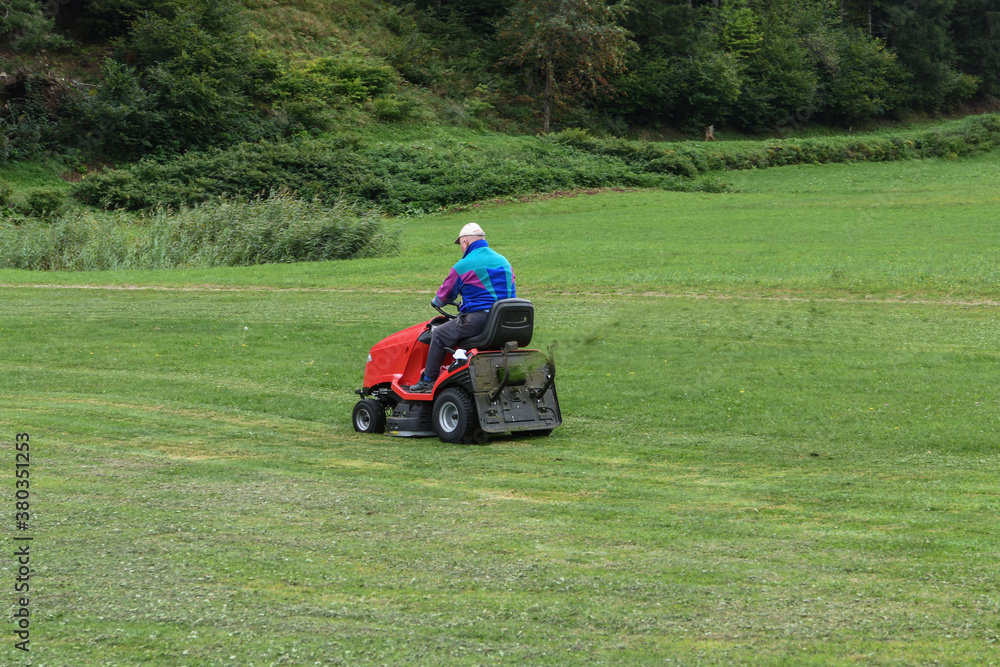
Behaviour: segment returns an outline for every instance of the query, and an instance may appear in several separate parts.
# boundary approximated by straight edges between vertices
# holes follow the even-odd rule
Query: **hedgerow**
[[[327,141],[311,140],[283,144],[267,143],[243,144],[230,149],[192,152],[166,162],[147,159],[125,168],[85,179],[76,187],[75,196],[84,203],[107,209],[144,210],[152,207],[191,205],[219,195],[250,196],[278,187],[306,196],[333,202],[343,198],[372,205],[391,215],[427,213],[457,204],[510,195],[583,187],[658,187],[689,190],[715,188],[714,181],[686,179],[666,170],[645,167],[613,154],[594,154],[557,141],[526,138],[515,142],[516,148],[448,140],[421,143],[364,145],[348,140]]]
[[[74,191],[79,201],[106,209],[144,210],[161,206],[190,206],[217,196],[255,196],[277,187],[328,202],[344,199],[376,207],[391,215],[420,214],[455,205],[504,196],[586,187],[654,187],[676,190],[721,190],[720,172],[790,165],[968,156],[1000,147],[1000,115],[990,114],[960,120],[923,132],[762,142],[753,144],[699,143],[660,144],[594,137],[581,130],[568,130],[542,138],[526,137],[478,144],[451,139],[401,144],[368,144],[348,138],[280,143],[242,144],[229,149],[192,152],[165,162],[147,159],[126,168],[86,178]]]
[[[656,170],[686,176],[695,176],[709,172],[773,167],[786,165],[884,161],[938,157],[965,157],[992,150],[1000,146],[1000,114],[987,114],[968,118],[923,132],[901,132],[895,135],[869,135],[862,138],[843,136],[822,139],[776,140],[764,142],[751,146],[728,146],[724,143],[686,143],[662,149],[652,144],[614,139],[598,139],[579,131],[566,131],[552,136],[550,140],[568,145],[590,154],[620,157],[635,169],[643,171]]]
[[[297,192],[300,197],[310,199],[318,196],[332,203],[340,198],[333,193],[346,191],[367,193],[372,188],[378,189],[379,184],[368,177],[368,166],[350,140],[326,142],[308,141],[289,143],[266,143],[242,144],[229,149],[215,149],[199,152],[190,152],[164,162],[153,159],[142,160],[129,167],[85,179],[76,187],[75,196],[82,202],[106,209],[144,210],[160,206],[173,207],[189,206],[220,196],[252,197],[278,189]]]

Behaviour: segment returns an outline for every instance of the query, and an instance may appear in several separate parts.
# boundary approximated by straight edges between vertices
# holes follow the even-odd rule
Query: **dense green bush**
[[[117,42],[115,61],[129,64],[128,72],[134,81],[125,83],[134,99],[139,102],[137,113],[162,115],[166,122],[161,123],[145,118],[150,127],[134,126],[128,139],[133,145],[144,141],[161,150],[179,151],[191,147],[221,146],[274,133],[254,104],[254,93],[273,70],[265,55],[257,52],[242,22],[241,8],[232,0],[210,2],[190,1],[156,12],[143,13],[136,18],[129,33]],[[103,88],[119,85],[118,79],[113,77],[104,81]]]
[[[160,108],[155,93],[143,87],[141,78],[135,68],[106,58],[101,67],[103,82],[92,93],[79,101],[79,111],[85,131],[85,141],[92,147],[100,147],[101,152],[112,157],[128,157],[147,153],[157,149],[157,143],[169,135],[168,118],[164,110]]]
[[[161,158],[194,149],[230,146],[244,141],[277,140],[328,131],[346,116],[369,114],[382,121],[400,121],[410,117],[415,103],[408,97],[396,95],[400,75],[379,57],[346,52],[311,59],[280,55],[264,47],[250,30],[247,11],[240,0],[90,0],[73,7],[73,17],[63,27],[84,39],[110,38],[108,55],[94,84],[19,70],[15,80],[5,79],[0,90],[0,161],[26,160],[47,151],[74,152],[88,159],[133,160],[151,154]],[[6,18],[0,9],[0,40],[27,39],[20,31],[23,4],[42,16],[34,0],[18,0]],[[38,30],[53,28],[51,20],[37,26]],[[47,45],[34,42],[29,47],[36,50]]]
[[[5,0],[2,5],[2,13],[0,13],[0,46],[5,46],[16,52],[26,52],[44,49],[60,48],[69,44],[66,38],[54,32],[54,20],[46,14],[43,4],[33,0]]]
[[[132,23],[141,16],[147,14],[168,15],[187,4],[196,4],[205,0],[86,0],[75,19],[73,27],[75,35],[86,41],[117,38],[127,34]]]
[[[198,152],[192,151],[167,161],[146,159],[125,168],[86,178],[77,186],[75,196],[85,203],[107,209],[143,210],[163,206],[174,207],[189,206],[223,195],[251,197],[278,188],[294,191],[306,198],[321,197],[330,202],[337,200],[342,193],[358,193],[361,198],[370,198],[384,188],[378,180],[370,175],[370,166],[349,138],[326,142],[311,140],[288,143],[267,143],[241,144],[228,149],[214,149]]]
[[[150,153],[171,154],[193,147],[214,146],[281,135],[279,124],[264,111],[264,102],[270,102],[275,92],[271,84],[280,71],[274,55],[257,48],[244,23],[241,5],[235,0],[160,0],[148,3],[100,1],[78,9],[88,18],[105,17],[112,33],[121,29],[119,23],[127,20],[128,30],[113,42],[111,57],[105,60],[96,85],[84,85],[72,78],[40,74],[30,66],[19,67],[12,77],[5,77],[0,95],[0,162],[29,159],[47,151],[73,153],[89,158],[133,159]]]
[[[0,163],[32,159],[51,149],[74,142],[76,138],[72,121],[62,116],[61,110],[71,104],[76,92],[65,84],[40,75],[19,70],[6,79],[0,95]]]
[[[108,209],[122,208],[136,210],[164,205],[173,206],[190,205],[218,195],[235,194],[250,195],[278,187],[332,202],[343,197],[374,205],[393,215],[435,211],[448,206],[508,195],[582,187],[622,186],[695,188],[701,185],[677,178],[670,171],[635,169],[629,162],[642,163],[631,155],[632,143],[624,141],[605,145],[603,152],[583,150],[558,140],[526,138],[499,146],[481,147],[467,142],[449,141],[364,146],[347,140],[331,141],[308,140],[289,144],[244,144],[231,149],[189,153],[166,162],[144,160],[127,168],[87,178],[77,186],[76,195],[82,202]],[[662,156],[664,151],[647,146],[651,157]]]
[[[384,120],[398,120],[408,116],[408,103],[393,96],[399,76],[393,68],[374,58],[344,54],[299,61],[282,57],[262,47],[247,27],[244,10],[236,0],[181,0],[177,2],[157,2],[141,12],[130,1],[116,14],[108,2],[101,3],[111,25],[122,16],[131,16],[129,30],[114,42],[113,58],[103,65],[101,80],[93,94],[80,101],[79,115],[93,146],[110,157],[130,159],[153,153],[160,156],[263,139],[275,139],[330,130],[339,111],[372,103],[374,115]]]
[[[273,81],[266,91],[276,112],[287,116],[288,125],[285,129],[286,134],[329,129],[337,110],[349,107],[359,107],[370,102],[375,103],[376,116],[384,120],[398,120],[406,115],[407,105],[395,97],[398,75],[390,66],[355,56],[330,56],[276,68]]]
[[[368,146],[345,139],[334,142],[311,140],[288,144],[242,144],[231,149],[189,153],[165,162],[146,159],[130,167],[85,178],[77,187],[74,195],[85,203],[108,209],[147,209],[159,206],[188,206],[221,195],[255,195],[276,186],[330,202],[343,198],[377,207],[392,215],[432,212],[448,206],[504,196],[586,187],[657,187],[679,190],[718,190],[723,187],[717,178],[705,179],[710,172],[809,163],[888,160],[949,155],[963,156],[995,148],[1000,140],[1000,115],[984,115],[945,125],[928,132],[888,136],[850,137],[762,142],[753,145],[701,142],[687,142],[668,146],[610,138],[597,138],[577,129],[546,136],[479,144],[450,140]]]
[[[359,57],[348,57],[341,56],[320,58],[307,64],[305,71],[321,83],[324,93],[324,97],[332,101],[342,98],[354,104],[359,104],[369,99],[386,95],[395,90],[397,75],[391,67],[366,61]]]
[[[31,220],[17,225],[0,220],[0,266],[36,270],[90,270],[228,266],[359,258],[387,254],[397,250],[399,230],[388,230],[379,216],[339,203],[331,205],[294,198],[285,193],[274,193],[268,198],[217,200],[175,211],[160,208],[136,220],[134,215],[123,212],[108,214],[80,213],[64,216],[53,221]]]
[[[23,210],[25,214],[44,217],[56,216],[65,211],[68,205],[67,193],[64,189],[47,187],[31,190],[25,196]]]

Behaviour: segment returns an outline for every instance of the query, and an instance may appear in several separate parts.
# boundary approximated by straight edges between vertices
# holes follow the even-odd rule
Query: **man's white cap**
[[[480,226],[475,223],[467,223],[461,230],[459,235],[454,244],[459,244],[459,239],[464,236],[481,236],[485,237],[485,234]]]

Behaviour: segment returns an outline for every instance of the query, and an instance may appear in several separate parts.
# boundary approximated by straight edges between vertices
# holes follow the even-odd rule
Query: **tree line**
[[[712,124],[765,133],[815,122],[847,127],[916,110],[934,113],[1000,95],[1000,13],[996,0],[398,0],[378,4],[372,19],[397,36],[398,46],[377,55],[333,48],[327,57],[296,57],[277,52],[250,31],[246,5],[238,0],[5,0],[0,7],[0,60],[26,53],[58,53],[81,43],[107,43],[99,74],[88,81],[65,81],[31,68],[7,71],[0,83],[0,161],[21,159],[54,148],[122,159],[259,140],[280,140],[329,132],[341,120],[367,114],[382,122],[412,118],[419,103],[408,90],[423,88],[455,102],[454,122],[489,113],[497,127],[514,118],[525,128],[539,120],[544,132],[572,125],[622,132],[629,127],[673,127],[688,131]]]
[[[643,126],[668,125],[688,130],[717,123],[757,133],[814,122],[848,127],[910,111],[936,113],[954,109],[966,101],[1000,96],[1000,4],[995,0],[631,0],[612,2],[580,0],[419,0],[416,5],[439,16],[446,16],[500,40],[508,61],[550,26],[580,25],[577,16],[600,11],[605,25],[614,24],[627,30],[627,43],[611,38],[590,47],[608,63],[603,73],[611,87],[592,88],[591,105],[605,115]],[[578,52],[564,61],[567,67],[565,101],[570,105],[581,90],[573,80],[581,62],[591,67],[599,60]],[[534,73],[520,80],[543,99],[551,98],[543,56],[538,56]],[[564,51],[580,50],[569,33],[558,37],[550,27],[548,37],[562,41]]]

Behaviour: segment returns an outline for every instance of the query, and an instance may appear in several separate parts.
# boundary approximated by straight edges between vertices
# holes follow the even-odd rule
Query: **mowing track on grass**
[[[976,307],[983,306],[1000,306],[1000,300],[990,299],[958,299],[944,296],[936,299],[907,297],[839,296],[834,297],[812,296],[799,296],[784,294],[767,295],[757,294],[713,294],[694,292],[661,292],[645,290],[638,292],[618,290],[596,292],[590,291],[556,292],[546,290],[544,295],[552,297],[580,296],[585,297],[613,296],[618,297],[646,297],[668,299],[703,299],[765,301],[892,304],[964,306]],[[196,286],[67,284],[0,284],[1,288],[131,291],[194,292],[331,293],[357,294],[362,293],[427,295],[427,290],[382,288],[376,289],[315,287],[297,287],[200,285]]]

